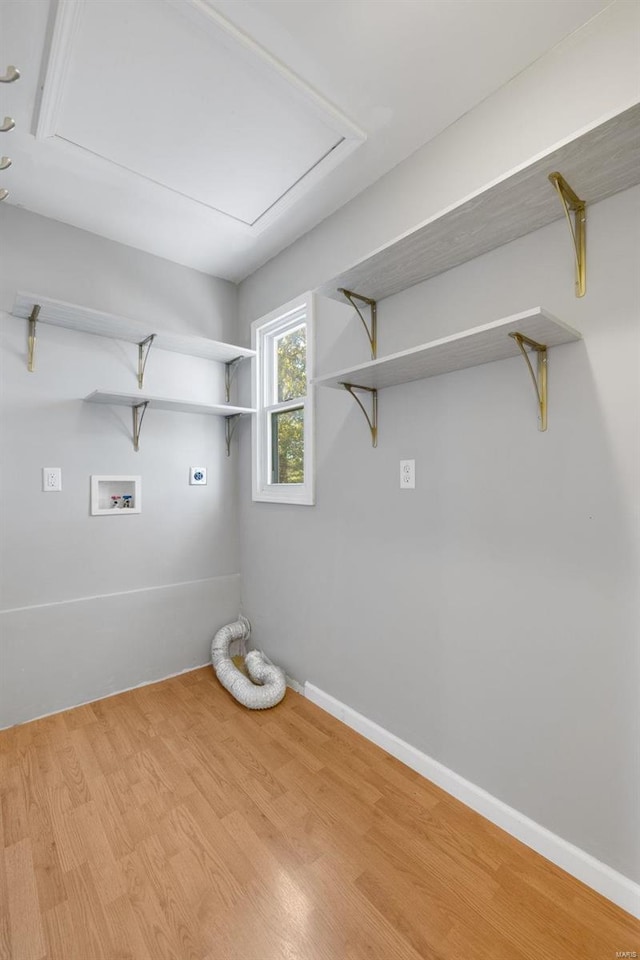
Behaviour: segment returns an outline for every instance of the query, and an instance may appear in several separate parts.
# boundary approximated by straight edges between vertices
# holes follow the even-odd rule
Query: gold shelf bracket
[[[580,199],[559,172],[554,172],[549,175],[550,182],[554,185],[563,207],[571,235],[575,254],[576,272],[575,292],[577,297],[583,297],[586,292],[586,202]],[[575,215],[572,223],[571,213]]]
[[[149,401],[145,401],[132,407],[133,423],[133,444],[135,453],[139,451],[139,447],[140,433],[144,417]]]
[[[156,335],[152,334],[142,341],[138,343],[138,369],[137,376],[139,389],[143,389],[144,374],[150,350]]]
[[[527,364],[536,395],[539,411],[539,422],[538,429],[543,433],[547,428],[547,405],[548,401],[547,386],[547,346],[539,343],[517,332],[513,332],[508,335],[515,340]],[[537,356],[537,377],[534,371],[525,346],[536,352]]]
[[[370,345],[372,359],[376,359],[377,355],[377,302],[373,299],[366,297],[343,288],[338,288],[338,292],[342,294],[350,303],[356,311],[365,329]],[[356,301],[357,300],[366,305],[370,311],[370,323],[369,325]]]
[[[233,414],[225,417],[225,429],[226,451],[227,458],[231,456],[231,442],[238,422],[242,414]]]
[[[225,363],[225,399],[228,404],[230,401],[230,396],[231,386],[239,365],[245,356],[241,355]]]
[[[31,314],[28,319],[28,372],[34,372],[35,368],[36,329],[41,306],[37,304],[33,306]]]
[[[20,79],[21,74],[19,70],[13,65],[8,65],[5,72],[0,78],[0,83],[12,83]]]
[[[367,421],[370,430],[373,448],[377,447],[378,431],[378,393],[377,389],[344,382],[340,383],[351,395],[362,411]],[[371,395],[371,416],[367,411],[363,403],[357,395],[356,391],[360,391],[365,392]]]

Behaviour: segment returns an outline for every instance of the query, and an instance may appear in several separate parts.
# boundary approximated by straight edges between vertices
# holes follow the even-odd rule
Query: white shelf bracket
[[[575,255],[576,271],[575,292],[577,297],[583,297],[586,292],[586,202],[580,199],[559,172],[554,172],[549,175],[549,179],[556,189],[566,217],[572,240]],[[575,217],[572,223],[571,212]]]
[[[244,359],[244,355],[239,355],[239,356],[225,363],[225,400],[228,404],[230,400],[231,386],[239,365]]]
[[[376,301],[343,288],[339,288],[338,292],[342,294],[350,303],[356,311],[365,329],[370,346],[372,359],[376,359],[377,355],[377,303]],[[368,324],[356,301],[357,300],[366,305],[370,311],[370,324]]]
[[[366,419],[370,430],[373,448],[377,447],[378,431],[378,393],[377,389],[344,382],[340,384],[349,392],[360,408]],[[365,392],[371,395],[371,414],[368,413],[363,403],[357,395],[357,391]]]
[[[35,304],[28,319],[28,360],[27,364],[29,372],[34,372],[35,368],[36,329],[39,314],[41,309],[40,305]]]
[[[140,433],[144,417],[149,401],[145,401],[132,407],[133,423],[133,445],[135,453],[139,451],[139,447]]]
[[[226,451],[226,456],[230,458],[231,452],[231,442],[238,422],[242,414],[235,414],[225,417],[225,429]]]
[[[539,420],[538,429],[543,433],[547,428],[547,346],[539,343],[519,333],[515,332],[508,335],[516,342],[526,362],[535,389],[539,412]],[[537,377],[534,371],[525,346],[537,353]]]
[[[138,343],[138,371],[137,376],[139,389],[143,389],[144,374],[151,347],[157,334],[153,334]]]

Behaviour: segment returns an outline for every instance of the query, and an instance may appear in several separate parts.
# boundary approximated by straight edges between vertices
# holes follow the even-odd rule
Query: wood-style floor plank
[[[9,919],[10,956],[15,960],[40,960],[47,954],[32,857],[30,840],[26,838],[4,849],[7,895],[7,902],[5,906]]]
[[[10,960],[11,954],[8,903],[8,892],[5,862],[5,849],[3,845],[0,855],[0,960]],[[2,826],[2,807],[0,804],[0,837],[2,837],[4,832]]]
[[[602,960],[624,951],[640,951],[640,926],[634,919],[291,690],[274,710],[247,712],[220,687],[208,667],[0,733],[0,960],[575,960]]]

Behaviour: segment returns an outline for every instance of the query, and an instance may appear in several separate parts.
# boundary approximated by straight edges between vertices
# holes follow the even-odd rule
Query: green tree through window
[[[253,397],[256,409],[252,432],[252,495],[254,500],[276,503],[313,505],[315,501],[314,440],[314,394],[311,384],[313,374],[315,297],[311,291],[252,322],[252,345],[255,350]]]
[[[305,396],[306,392],[306,327],[302,326],[277,339],[278,393],[277,401],[282,402]]]
[[[304,483],[304,411],[300,407],[292,410],[272,414],[272,436],[273,450],[272,454],[273,474],[273,482],[278,484],[289,483]]]
[[[280,484],[298,484],[304,482],[304,408],[295,408],[272,414],[272,450],[273,482]],[[307,382],[306,377],[306,325],[291,331],[277,340],[277,402],[282,402],[302,398],[306,395]]]

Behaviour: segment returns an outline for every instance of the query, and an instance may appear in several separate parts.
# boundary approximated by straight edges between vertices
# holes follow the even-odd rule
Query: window
[[[313,400],[309,383],[312,373],[313,351],[313,295],[309,293],[252,324],[252,346],[256,351],[253,386],[254,391],[253,404],[257,409],[253,432],[253,500],[312,505],[314,502],[313,417]]]

